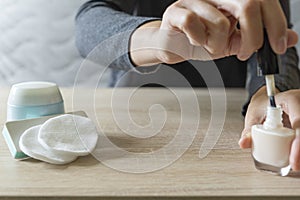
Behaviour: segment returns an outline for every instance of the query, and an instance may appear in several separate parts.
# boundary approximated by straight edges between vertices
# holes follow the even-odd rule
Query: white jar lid
[[[21,83],[13,85],[9,95],[8,104],[14,106],[32,106],[47,105],[52,104],[59,103],[63,101],[62,96],[57,85],[55,83],[45,82],[23,82],[25,83]]]

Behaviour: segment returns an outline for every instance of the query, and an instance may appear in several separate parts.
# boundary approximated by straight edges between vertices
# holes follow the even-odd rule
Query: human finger
[[[295,171],[299,171],[300,169],[300,99],[297,100],[291,101],[290,100],[288,107],[288,111],[289,118],[292,128],[296,131],[296,135],[295,138],[292,143],[290,155],[290,164],[293,170]]]
[[[289,29],[287,30],[288,38],[287,44],[288,48],[295,46],[298,42],[299,36],[298,38],[298,34],[294,31]]]
[[[269,38],[270,43],[272,48],[276,53],[281,54],[285,53],[287,48],[288,39],[287,30],[287,23],[286,18],[279,2],[280,1],[270,1],[262,0],[261,2],[261,6],[264,25],[267,31]],[[276,20],[274,20],[274,16],[276,16]]]
[[[199,18],[202,21],[206,28],[207,36],[207,41],[204,47],[212,54],[220,54],[225,52],[229,42],[230,33],[232,30],[231,24],[231,20],[226,15],[213,5],[205,1],[185,0],[187,1],[182,1],[182,6],[189,10],[191,10],[196,13]],[[236,20],[232,22],[236,25]]]
[[[165,29],[170,29],[183,32],[189,40],[190,44],[193,45],[198,46],[206,44],[207,38],[206,30],[205,26],[197,15],[197,14],[192,11],[182,7],[181,5],[175,4],[169,7],[164,14],[162,24],[162,28]]]
[[[294,171],[300,171],[300,129],[297,129],[296,132],[296,134],[295,138],[292,143],[290,157],[289,159],[290,163],[291,166]]]
[[[286,92],[278,94],[277,97],[278,104],[282,107],[283,111],[289,116],[289,120],[291,127],[292,128],[296,131],[296,135],[294,140],[293,140],[290,153],[290,158],[289,156],[291,168],[295,171],[299,171],[300,169],[300,91],[298,90],[291,90]]]
[[[245,60],[249,58],[254,52],[262,46],[263,42],[263,20],[261,9],[261,0],[230,0],[232,1],[224,0],[205,0],[212,2],[215,6],[228,12],[238,20],[240,26],[241,38],[241,42],[238,55],[237,55],[240,60]]]
[[[242,132],[241,137],[239,141],[239,144],[241,148],[251,148],[251,130],[252,126],[258,124],[262,124],[265,119],[265,111],[263,108],[263,107],[256,105],[258,103],[252,103],[249,107],[246,114],[244,128]]]
[[[251,146],[251,137],[248,137],[249,134],[251,134],[251,130],[252,126],[258,124],[262,124],[265,119],[265,109],[267,105],[268,101],[267,100],[266,87],[262,87],[253,95],[250,104],[249,104],[245,118],[244,130],[242,132],[241,138],[239,142],[240,147],[243,148],[250,148]]]

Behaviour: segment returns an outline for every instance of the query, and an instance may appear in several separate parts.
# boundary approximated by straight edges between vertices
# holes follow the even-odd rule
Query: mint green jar
[[[64,106],[64,102],[60,91],[58,87],[55,83],[45,82],[26,82],[13,85],[10,92],[8,100],[7,111],[7,121],[15,121],[24,119],[28,119],[57,114],[63,114],[65,111]]]

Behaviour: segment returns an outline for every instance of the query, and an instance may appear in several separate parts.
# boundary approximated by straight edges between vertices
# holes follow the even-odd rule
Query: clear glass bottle
[[[272,107],[268,107],[267,110],[266,119],[263,125],[256,125],[252,126],[251,134],[252,140],[252,155],[257,169],[269,171],[275,173],[280,174],[281,169],[289,165],[289,158],[291,146],[293,140],[295,136],[294,130],[287,128],[283,127],[282,118],[282,109],[279,107],[276,108]]]

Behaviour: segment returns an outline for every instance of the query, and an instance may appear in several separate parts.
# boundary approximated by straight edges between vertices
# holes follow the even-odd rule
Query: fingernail
[[[241,139],[240,137],[239,143],[241,143],[244,139],[249,138],[251,137],[251,133],[249,132],[245,133],[247,134],[242,134]]]
[[[277,45],[277,49],[279,53],[285,53],[285,52],[287,48],[287,39],[284,35],[284,37],[282,37],[278,40]]]
[[[242,55],[238,55],[238,59],[242,61],[248,60],[247,59],[251,56],[244,54],[240,54]]]

